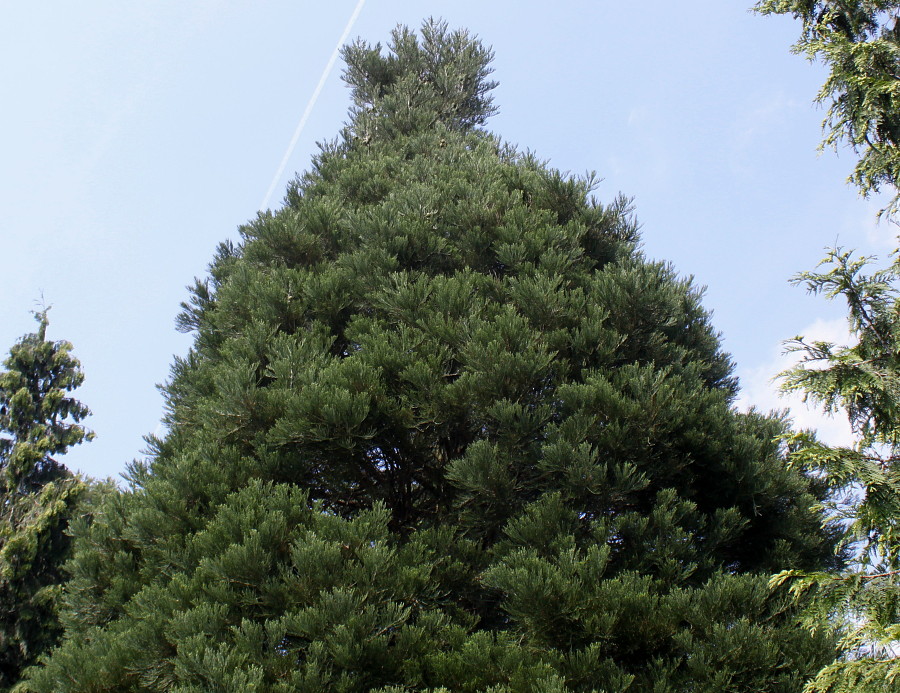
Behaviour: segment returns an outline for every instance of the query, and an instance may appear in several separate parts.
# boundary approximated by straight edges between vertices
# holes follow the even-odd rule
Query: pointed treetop
[[[91,413],[80,401],[65,395],[82,384],[83,376],[79,361],[70,354],[73,345],[65,341],[50,342],[46,340],[47,310],[34,313],[39,325],[37,332],[25,335],[12,347],[0,373],[0,469],[3,477],[0,481],[0,488],[26,490],[58,472],[62,466],[50,456],[65,453],[68,448],[94,436],[78,423]]]
[[[441,123],[449,129],[466,130],[484,124],[496,111],[489,93],[498,83],[487,78],[492,72],[493,52],[465,30],[449,31],[446,22],[428,18],[423,24],[420,38],[405,25],[395,28],[388,46],[389,54],[383,55],[380,43],[373,46],[361,40],[343,48],[343,57],[347,66],[342,78],[352,90],[353,104],[350,111],[352,135],[365,141],[413,132]]]

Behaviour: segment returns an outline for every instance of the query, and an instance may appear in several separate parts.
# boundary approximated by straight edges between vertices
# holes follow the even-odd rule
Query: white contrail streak
[[[279,182],[296,145],[317,100],[339,55],[340,51],[363,7],[365,0],[359,0],[329,60],[297,126],[277,171],[274,176],[267,192],[260,206],[260,211],[267,210],[272,194]]]

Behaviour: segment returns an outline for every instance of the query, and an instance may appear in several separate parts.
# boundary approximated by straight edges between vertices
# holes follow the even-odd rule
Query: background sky
[[[97,0],[76,4],[53,0],[44,3],[4,2],[0,8],[0,314],[0,351],[36,326],[29,311],[51,304],[49,338],[71,340],[87,376],[77,396],[95,412],[89,422],[98,439],[67,454],[66,463],[92,476],[116,475],[143,450],[142,436],[157,430],[163,402],[154,385],[166,381],[173,355],[186,353],[191,338],[174,330],[174,319],[194,277],[203,275],[218,242],[238,238],[238,227],[256,214],[301,117],[357,1],[219,0],[132,2]],[[833,243],[884,256],[894,243],[895,227],[874,223],[879,201],[863,201],[844,181],[856,161],[850,152],[816,154],[823,111],[811,105],[825,71],[788,52],[800,29],[790,18],[755,16],[742,1],[695,0],[691,3],[582,1],[367,0],[350,35],[384,43],[397,22],[417,27],[430,14],[467,28],[495,49],[495,101],[500,109],[487,128],[567,172],[595,171],[604,179],[595,195],[609,201],[619,192],[633,197],[647,257],[666,260],[707,288],[705,303],[745,386],[740,406],[781,407],[768,380],[781,368],[781,341],[799,333],[841,336],[843,309],[787,284],[793,273],[813,267]],[[307,167],[318,142],[333,139],[344,122],[350,99],[337,65],[328,79],[270,205],[277,208],[288,180]],[[807,426],[816,419],[795,406],[795,417]],[[827,423],[828,437],[841,438],[840,426]]]

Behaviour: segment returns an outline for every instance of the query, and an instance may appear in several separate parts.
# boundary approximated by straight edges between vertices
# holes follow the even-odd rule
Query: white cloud
[[[781,130],[791,110],[796,107],[796,102],[792,99],[788,98],[782,93],[770,94],[754,108],[742,114],[734,123],[732,129],[732,140],[734,148],[739,151],[744,151],[757,145],[758,141],[771,136],[772,132]]]
[[[793,353],[784,353],[783,344],[773,348],[771,358],[764,363],[747,368],[739,369],[741,392],[736,404],[740,410],[745,411],[753,406],[762,411],[789,409],[795,429],[816,429],[819,439],[828,444],[850,446],[854,439],[847,418],[840,412],[833,416],[824,413],[814,405],[804,403],[801,394],[782,395],[775,380],[777,375],[797,362],[800,355]],[[846,344],[849,337],[845,319],[829,320],[818,319],[799,332],[808,340],[833,342],[839,344]]]
[[[827,245],[854,249],[859,256],[873,254],[879,257],[878,267],[886,267],[889,253],[897,248],[900,229],[898,222],[890,221],[886,217],[879,219],[878,213],[887,207],[893,196],[893,192],[883,191],[863,199],[852,186],[847,184],[845,202],[839,209],[843,210],[840,214],[834,227],[835,235]]]
[[[798,102],[784,94],[783,90],[779,92],[748,97],[747,104],[755,104],[734,116],[727,129],[727,147],[725,151],[730,169],[735,173],[759,175],[758,168],[761,164],[760,155],[765,152],[788,130],[798,108]],[[765,162],[770,162],[769,157],[764,157]]]
[[[892,196],[884,194],[868,198],[865,203],[866,215],[860,223],[865,230],[867,240],[876,252],[885,254],[897,248],[900,228],[897,223],[890,221],[885,218],[878,220],[878,212],[886,207]]]
[[[634,107],[628,112],[627,123],[628,127],[633,128],[638,128],[645,127],[650,122],[649,111],[646,107]]]

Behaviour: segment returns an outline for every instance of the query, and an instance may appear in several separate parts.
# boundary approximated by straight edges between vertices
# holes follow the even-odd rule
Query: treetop
[[[452,130],[467,130],[484,124],[496,111],[489,93],[498,83],[487,78],[492,72],[493,51],[463,29],[449,30],[446,22],[431,18],[422,23],[421,38],[404,25],[393,29],[386,56],[379,42],[373,46],[361,39],[343,48],[342,55],[346,63],[343,79],[351,89],[353,105],[350,110],[350,130],[353,136],[366,141],[396,134],[405,134],[440,123]]]

